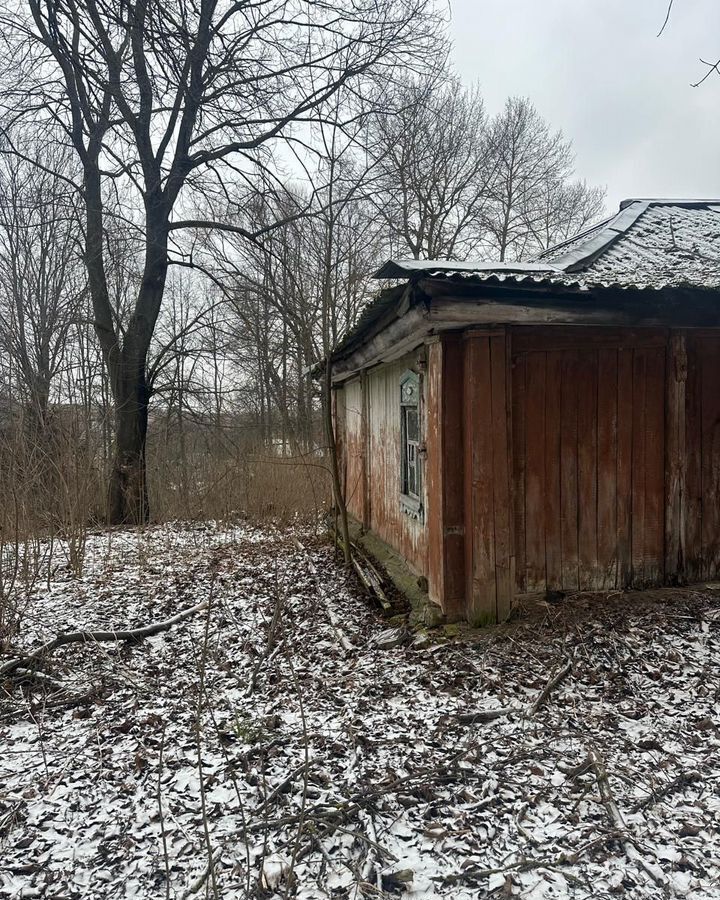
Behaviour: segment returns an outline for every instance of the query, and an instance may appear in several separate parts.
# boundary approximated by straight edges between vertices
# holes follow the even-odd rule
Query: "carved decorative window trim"
[[[419,520],[423,520],[423,506],[422,502],[423,480],[422,461],[423,449],[421,429],[421,381],[418,373],[408,369],[402,376],[399,383],[401,436],[400,445],[401,449],[400,468],[400,507],[406,515]]]

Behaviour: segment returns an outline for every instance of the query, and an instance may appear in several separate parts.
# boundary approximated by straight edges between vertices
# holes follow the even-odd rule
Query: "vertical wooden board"
[[[665,380],[666,358],[665,347],[643,351],[647,355],[646,368],[645,419],[645,481],[644,562],[644,575],[646,583],[653,585],[662,583],[664,576],[664,558],[665,518],[664,511],[665,489],[665,404],[666,384]]]
[[[597,460],[597,382],[598,350],[586,350],[581,353],[578,366],[578,461],[579,579],[581,590],[593,590],[599,587],[597,568],[598,553],[597,530],[598,465]]]
[[[682,506],[685,495],[685,481],[686,459],[685,433],[687,358],[685,336],[681,333],[672,333],[668,344],[666,360],[665,459],[665,580],[676,584],[685,577],[684,556],[684,512]]]
[[[427,567],[428,588],[430,599],[444,608],[446,575],[444,561],[443,457],[442,425],[444,411],[442,401],[443,373],[443,347],[439,340],[427,347],[427,371],[425,375],[426,397],[426,418],[425,441],[426,445],[425,484],[426,493]]]
[[[362,496],[362,524],[367,530],[370,526],[371,510],[371,494],[370,487],[372,476],[372,456],[370,452],[370,429],[369,425],[370,411],[369,389],[367,372],[362,371],[360,381],[362,398],[361,415],[361,428],[362,456],[363,464],[361,474]]]
[[[616,473],[617,497],[617,549],[618,567],[617,586],[621,589],[629,587],[632,582],[633,479],[634,381],[634,355],[632,349],[618,349],[617,366],[617,450]]]
[[[473,486],[474,476],[473,467],[475,430],[473,388],[473,355],[471,343],[466,340],[463,345],[463,413],[464,431],[462,452],[463,450],[464,488],[464,544],[465,566],[465,617],[468,618],[472,612],[473,594],[473,569],[474,565],[473,548],[474,495]]]
[[[377,456],[378,461],[373,478],[368,480],[371,507],[366,514],[370,518],[371,528],[392,545],[400,547],[399,533],[394,521],[389,503],[391,490],[395,495],[399,488],[400,447],[399,440],[399,410],[396,423],[392,421],[388,390],[390,385],[386,384],[381,372],[377,370],[368,374],[369,402],[369,456]],[[388,382],[395,381],[388,376]]]
[[[541,351],[528,354],[526,364],[526,469],[525,474],[526,484],[525,525],[526,539],[525,543],[526,589],[530,591],[546,591],[545,522],[544,510],[545,498],[545,401],[546,379],[546,354]]]
[[[489,339],[485,337],[473,337],[468,340],[470,371],[466,371],[465,390],[470,393],[472,428],[470,439],[472,444],[471,461],[472,517],[471,521],[472,543],[472,595],[468,598],[470,602],[469,621],[494,621],[496,616],[496,591],[494,545],[493,466],[490,348]]]
[[[512,366],[512,420],[513,438],[512,442],[514,495],[513,494],[514,514],[514,539],[516,586],[519,592],[527,591],[525,559],[525,521],[526,481],[525,477],[526,463],[526,355],[515,357]]]
[[[687,349],[688,368],[685,395],[686,407],[685,430],[686,462],[684,507],[683,512],[685,519],[685,544],[684,553],[685,573],[687,580],[691,582],[701,580],[703,576],[702,513],[702,349],[697,339],[689,339]]]
[[[510,614],[514,593],[511,564],[512,550],[512,515],[510,486],[507,393],[506,378],[507,374],[506,339],[503,333],[489,339],[491,374],[491,408],[493,452],[493,495],[497,620],[505,621]]]
[[[340,387],[332,392],[332,411],[334,427],[336,451],[339,471],[343,495],[344,500],[347,496],[347,468],[346,451],[345,428],[345,392],[344,387]]]
[[[703,578],[715,579],[720,571],[720,359],[718,342],[706,339],[703,343],[702,378],[702,531],[704,565]]]
[[[603,349],[598,350],[598,492],[597,501],[598,583],[602,589],[614,589],[617,585],[618,554],[617,501],[617,415],[618,393],[618,368],[617,349]]]
[[[560,517],[562,568],[562,588],[567,591],[579,590],[578,519],[578,378],[579,352],[564,352],[562,359],[560,460]]]
[[[546,554],[546,580],[548,589],[558,589],[562,587],[563,579],[562,562],[561,495],[561,428],[562,374],[563,354],[557,351],[547,353],[546,362],[545,422],[545,486],[544,519]]]
[[[442,336],[442,383],[440,400],[442,423],[441,439],[442,447],[442,470],[444,569],[445,599],[453,615],[459,613],[464,600],[465,591],[464,510],[464,467],[458,464],[459,449],[463,446],[464,435],[463,422],[463,342],[459,334]]]
[[[646,353],[641,350],[635,350],[633,360],[633,402],[632,489],[632,550],[631,555],[632,563],[631,584],[636,587],[643,587],[645,583],[644,556],[645,548],[646,451],[645,444],[647,433],[645,420],[646,416]]]
[[[346,480],[345,497],[348,510],[358,521],[363,522],[364,512],[363,476],[365,461],[365,448],[363,443],[362,420],[362,393],[359,379],[346,383],[343,390],[345,402],[344,407],[344,451],[346,466],[345,478]]]

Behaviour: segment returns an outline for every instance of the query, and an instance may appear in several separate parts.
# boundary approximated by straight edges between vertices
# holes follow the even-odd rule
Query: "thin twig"
[[[158,811],[162,842],[166,881],[165,890],[166,900],[170,899],[170,866],[162,798],[162,781],[164,750],[166,727],[165,721],[162,728],[160,743],[158,769],[157,792]]]

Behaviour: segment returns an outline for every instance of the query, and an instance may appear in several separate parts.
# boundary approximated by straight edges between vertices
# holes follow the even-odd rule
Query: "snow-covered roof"
[[[574,295],[592,305],[592,296],[600,292],[620,290],[637,294],[652,303],[652,294],[672,289],[695,290],[699,296],[720,290],[720,199],[654,199],[630,198],[622,202],[616,214],[573,237],[546,250],[535,259],[527,262],[408,260],[388,260],[374,277],[411,283],[421,280],[445,280],[491,288],[507,288],[506,300],[512,302],[513,290],[563,293],[565,302]],[[365,309],[356,324],[335,350],[336,359],[346,355],[407,310],[404,284],[380,292]]]
[[[520,274],[531,273],[553,273],[562,272],[554,264],[538,262],[493,262],[471,261],[463,262],[434,260],[434,261],[412,259],[395,261],[391,260],[385,263],[377,273],[375,277],[380,279],[391,278],[403,278],[411,276],[416,273],[427,273],[431,270],[435,272],[464,273],[472,274],[487,272],[495,274],[500,273]]]
[[[598,287],[615,287],[637,289],[660,289],[677,287],[720,288],[720,200],[627,199],[623,201],[617,214],[580,234],[545,251],[535,260],[523,263],[501,263],[484,260],[465,262],[402,260],[386,262],[377,274],[378,278],[408,278],[419,275],[439,278],[457,276],[470,280],[563,285],[583,289]]]

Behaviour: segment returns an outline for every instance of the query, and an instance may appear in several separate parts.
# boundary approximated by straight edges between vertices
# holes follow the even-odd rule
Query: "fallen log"
[[[46,657],[60,647],[74,643],[89,643],[131,641],[137,641],[167,631],[175,625],[189,618],[207,607],[210,600],[206,599],[166,620],[132,629],[65,632],[59,635],[30,653],[7,661],[0,666],[0,677],[13,674],[19,669],[31,669],[33,664]]]

